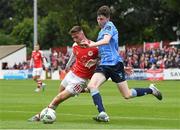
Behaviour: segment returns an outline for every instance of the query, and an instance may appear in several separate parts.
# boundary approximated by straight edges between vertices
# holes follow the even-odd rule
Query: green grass
[[[92,117],[98,114],[96,109],[89,94],[82,94],[78,97],[72,98],[60,105],[59,106],[56,111],[57,117],[57,121],[53,124],[44,124],[41,122],[37,123],[27,122],[27,119],[39,112],[45,107],[47,106],[52,99],[57,93],[58,87],[61,81],[56,81],[46,80],[47,86],[45,92],[35,93],[34,91],[35,87],[35,83],[31,80],[0,80],[0,129],[180,129],[180,81],[161,81],[156,83],[158,87],[163,94],[164,99],[162,101],[158,101],[156,98],[151,95],[149,95],[128,100],[123,99],[119,93],[117,88],[115,84],[110,81],[106,82],[101,88],[101,92],[105,106],[106,110],[110,117],[110,123],[99,123],[92,120]],[[149,85],[150,81],[128,81],[131,87],[136,86],[134,87],[140,86],[141,87]]]

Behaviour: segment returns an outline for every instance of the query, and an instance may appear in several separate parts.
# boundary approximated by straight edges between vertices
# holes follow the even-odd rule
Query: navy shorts
[[[98,72],[103,73],[106,78],[107,81],[110,77],[111,78],[113,82],[118,83],[122,82],[126,80],[125,77],[124,64],[122,62],[118,62],[117,64],[112,66],[110,65],[101,65],[97,66],[97,69],[96,67],[95,73]]]

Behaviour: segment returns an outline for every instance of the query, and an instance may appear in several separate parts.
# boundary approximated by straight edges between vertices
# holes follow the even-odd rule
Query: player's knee
[[[124,99],[128,99],[127,100],[131,98],[131,95],[127,94],[128,95],[123,95]]]
[[[91,84],[86,87],[90,90],[93,90],[98,89],[98,86]]]
[[[59,88],[59,93],[65,90],[65,89],[66,88],[61,85]]]

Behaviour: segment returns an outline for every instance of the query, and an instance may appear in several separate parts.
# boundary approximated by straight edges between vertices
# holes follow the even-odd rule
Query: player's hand
[[[65,68],[64,70],[60,70],[64,73],[68,73],[70,70],[70,68]]]
[[[30,65],[29,68],[32,69],[33,67],[33,65]]]
[[[64,69],[65,70],[61,70],[67,73],[68,73],[70,69],[71,68],[66,66]]]
[[[81,47],[86,48],[91,47],[89,45],[89,41],[87,40],[82,40],[80,44]]]
[[[45,71],[48,72],[48,68],[45,68]]]
[[[46,72],[48,72],[49,64],[47,63],[48,64],[44,64],[44,68]]]
[[[124,67],[124,69],[127,75],[130,75],[134,73],[132,72],[134,72],[132,67]]]

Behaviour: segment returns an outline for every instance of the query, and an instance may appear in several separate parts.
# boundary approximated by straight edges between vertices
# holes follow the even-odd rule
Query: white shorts
[[[73,95],[77,95],[81,92],[83,88],[87,87],[87,80],[79,77],[76,75],[71,71],[70,70],[62,81],[61,84],[64,88],[65,86],[65,90],[66,90],[73,94]]]
[[[34,77],[35,76],[41,76],[43,69],[44,68],[33,68],[32,76]]]

